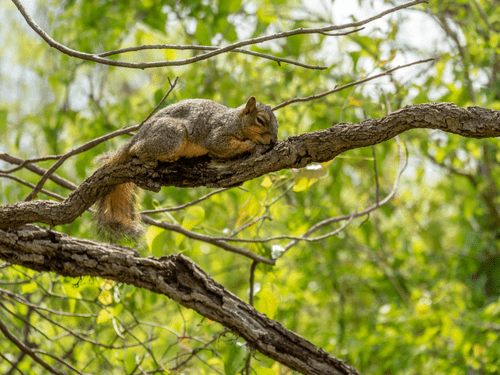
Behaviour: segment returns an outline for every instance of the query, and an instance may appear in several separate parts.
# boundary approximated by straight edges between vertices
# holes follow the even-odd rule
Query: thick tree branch
[[[356,124],[340,123],[328,129],[292,136],[280,142],[271,150],[264,154],[254,154],[246,158],[214,165],[209,157],[181,160],[175,163],[154,163],[146,166],[137,159],[133,159],[121,165],[99,169],[85,181],[62,202],[44,201],[20,202],[0,207],[0,228],[8,228],[30,223],[39,222],[48,224],[52,226],[71,223],[95,202],[101,196],[110,192],[116,184],[132,181],[145,190],[159,191],[164,186],[191,187],[203,186],[214,187],[226,187],[239,185],[246,181],[272,172],[290,168],[301,168],[311,163],[327,161],[348,150],[369,146],[388,140],[410,129],[419,128],[437,129],[473,138],[500,137],[500,111],[492,110],[476,107],[460,108],[452,103],[430,103],[413,106],[408,106],[379,119],[369,119]]]
[[[158,259],[153,257],[141,258],[137,252],[127,247],[78,239],[41,227],[28,225],[8,230],[0,230],[0,258],[8,262],[40,271],[51,272],[66,276],[78,277],[83,276],[98,276],[147,289],[156,293],[165,295],[186,307],[196,310],[202,315],[227,327],[245,339],[251,348],[304,374],[326,375],[358,374],[352,367],[309,342],[303,338],[262,314],[217,283],[193,262],[182,254],[165,256]]]

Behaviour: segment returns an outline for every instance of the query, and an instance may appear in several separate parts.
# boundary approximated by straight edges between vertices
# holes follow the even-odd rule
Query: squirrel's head
[[[244,132],[249,139],[255,143],[260,144],[273,144],[277,142],[278,122],[271,109],[271,105],[265,105],[256,101],[256,97],[252,96],[248,100],[245,105],[241,107],[242,123]]]

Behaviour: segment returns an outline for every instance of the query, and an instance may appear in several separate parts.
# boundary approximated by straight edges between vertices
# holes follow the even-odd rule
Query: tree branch
[[[8,340],[9,340],[15,345],[24,353],[32,357],[34,361],[38,363],[48,371],[53,374],[58,375],[64,375],[64,373],[58,370],[47,363],[37,356],[34,351],[27,346],[12,333],[8,329],[0,320],[0,330]]]
[[[428,0],[415,0],[395,7],[387,10],[377,15],[364,20],[342,25],[333,25],[321,28],[301,28],[271,35],[246,40],[231,44],[203,54],[182,60],[164,61],[141,63],[133,63],[108,59],[98,55],[86,53],[74,50],[63,45],[52,38],[36,24],[28,14],[19,0],[12,0],[28,24],[47,44],[65,54],[73,57],[96,62],[101,64],[141,69],[156,67],[186,65],[210,58],[223,53],[233,51],[239,47],[261,43],[266,41],[284,38],[294,35],[309,34],[319,34],[328,35],[327,32],[337,30],[358,27],[369,23],[388,14],[419,4],[428,2]]]
[[[87,179],[62,202],[44,201],[20,202],[0,207],[0,228],[9,228],[29,223],[40,222],[53,226],[70,223],[96,202],[100,196],[110,193],[115,185],[132,181],[141,188],[158,192],[162,186],[193,187],[201,186],[216,187],[226,187],[240,185],[246,181],[272,172],[290,168],[301,168],[311,163],[325,162],[348,150],[369,146],[388,140],[410,129],[419,128],[437,129],[473,138],[500,137],[500,111],[485,109],[477,107],[460,108],[452,103],[431,103],[405,107],[379,119],[368,119],[356,124],[348,123],[340,123],[327,129],[293,136],[277,143],[273,149],[264,154],[255,153],[246,158],[225,162],[221,165],[212,165],[209,157],[180,160],[174,163],[153,163],[147,166],[135,158],[117,166],[109,166],[99,169]]]
[[[54,272],[61,275],[74,277],[87,276],[97,276],[147,289],[155,293],[165,295],[184,306],[195,310],[203,316],[220,323],[245,339],[251,348],[303,374],[325,375],[358,374],[352,367],[309,342],[258,311],[225,289],[188,258],[181,254],[165,256],[158,259],[153,257],[141,258],[136,251],[127,247],[74,238],[42,227],[28,225],[8,230],[0,230],[0,258],[8,262],[44,272]]]

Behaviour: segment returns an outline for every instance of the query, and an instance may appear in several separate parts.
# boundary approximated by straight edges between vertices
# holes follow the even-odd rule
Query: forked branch
[[[158,191],[164,186],[191,187],[203,186],[214,187],[226,187],[240,185],[246,181],[282,169],[301,168],[311,163],[325,162],[348,150],[369,146],[388,140],[410,129],[419,128],[437,129],[473,138],[500,137],[500,111],[471,107],[467,109],[460,108],[451,103],[433,103],[405,107],[379,119],[369,119],[356,124],[348,123],[340,123],[327,129],[293,136],[277,143],[273,149],[262,155],[254,154],[245,159],[236,160],[223,166],[212,166],[208,157],[194,159],[180,160],[175,163],[161,163],[145,166],[136,158],[117,166],[112,166],[100,169],[88,178],[62,202],[45,201],[21,202],[0,207],[0,228],[9,228],[29,223],[40,222],[53,226],[70,223],[96,202],[101,195],[109,193],[115,185],[131,181],[143,189]]]
[[[62,275],[74,277],[87,276],[97,276],[147,289],[153,292],[167,296],[184,306],[195,310],[203,316],[220,323],[245,339],[250,347],[273,359],[301,373],[311,375],[339,375],[358,374],[352,367],[309,342],[303,338],[262,314],[217,283],[191,260],[181,254],[155,258],[142,258],[133,250],[126,247],[78,239],[45,228],[30,225],[8,230],[0,230],[0,259],[39,271],[52,272]]]

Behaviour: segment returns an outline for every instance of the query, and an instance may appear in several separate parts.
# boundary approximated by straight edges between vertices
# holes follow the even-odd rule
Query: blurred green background
[[[265,244],[238,244],[262,255],[281,254],[275,267],[257,266],[255,308],[366,374],[498,374],[500,370],[500,214],[499,210],[500,156],[498,139],[475,140],[435,131],[415,130],[401,135],[408,161],[395,198],[366,218],[356,219],[340,234],[318,242],[301,242],[285,253],[280,251],[290,240],[275,241]],[[379,118],[403,106],[428,102],[453,102],[462,108],[471,105],[500,110],[500,1],[429,1],[429,5],[420,5],[376,20],[361,31],[347,36],[300,35],[251,46],[250,50],[329,68],[325,70],[311,70],[237,53],[224,54],[192,65],[141,70],[104,66],[66,56],[49,46],[30,29],[11,1],[0,2],[0,152],[23,158],[60,154],[123,126],[137,124],[149,113],[169,88],[167,77],[180,79],[165,104],[188,98],[207,98],[235,108],[254,94],[260,102],[276,105],[288,99],[316,94],[415,60],[436,56],[437,62],[417,65],[383,78],[310,102],[293,104],[278,111],[279,138],[326,128],[340,122],[358,122],[366,118]],[[176,374],[239,374],[247,354],[245,347],[218,324],[151,292],[95,278],[72,279],[13,266],[0,268],[0,289],[20,294],[31,303],[72,314],[37,313],[29,304],[0,293],[0,317],[18,337],[23,337],[38,348],[68,361],[84,373],[137,374],[142,370]],[[23,1],[31,17],[55,40],[77,51],[96,53],[145,44],[179,44],[226,45],[241,40],[302,27],[319,27],[365,19],[403,1],[244,1],[240,0],[146,1]],[[248,239],[282,235],[300,236],[318,221],[370,207],[376,201],[375,152],[381,200],[391,191],[400,161],[395,140],[374,147],[352,150],[319,167],[276,172],[214,196],[186,210],[155,216],[205,234],[223,237],[262,215],[267,216],[237,235]],[[150,228],[146,239],[139,245],[142,256],[183,252],[229,290],[248,302],[250,260],[171,232]],[[127,141],[125,137],[112,140],[67,161],[56,173],[78,185],[95,170],[94,157]],[[164,187],[160,194],[143,193],[140,207],[148,209],[181,205],[212,191],[206,188],[187,189]],[[8,373],[15,364],[23,374],[41,374],[45,371],[0,335],[0,373]],[[144,62],[187,58],[201,52],[166,50],[145,50],[112,57],[125,61]],[[0,178],[0,205],[22,201],[31,189],[5,178]],[[54,228],[76,237],[95,239],[89,212],[71,224]],[[291,370],[257,353],[252,365],[255,374],[293,374]],[[35,185],[40,177],[24,169],[14,174]],[[69,192],[50,181],[44,187],[66,197]],[[53,357],[42,357],[54,366],[60,366]],[[327,233],[340,225],[336,224],[315,234]],[[148,343],[125,348],[122,335],[128,344]],[[1,170],[13,167],[0,161]],[[38,165],[49,169],[52,161]]]

